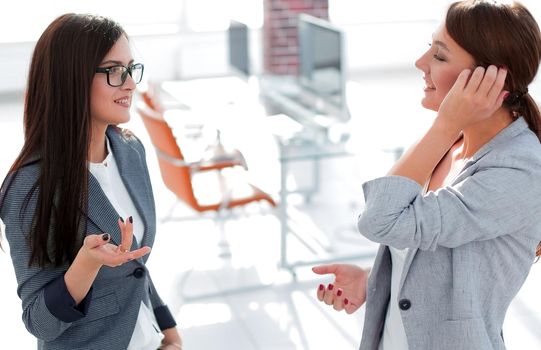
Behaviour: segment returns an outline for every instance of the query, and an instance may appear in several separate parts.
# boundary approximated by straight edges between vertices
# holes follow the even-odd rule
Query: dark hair
[[[510,93],[504,101],[504,107],[511,111],[514,117],[523,116],[529,127],[538,137],[541,142],[541,116],[538,106],[528,92],[528,86],[536,76],[541,59],[541,36],[539,27],[532,15],[523,5],[517,2],[510,4],[500,4],[493,1],[473,0],[452,3],[447,13],[445,23],[449,35],[475,59],[476,65],[487,67],[492,64],[500,67],[505,66],[508,70],[505,87]],[[541,256],[541,243],[537,246],[536,255]]]
[[[67,262],[72,262],[82,241],[81,233],[86,226],[88,179],[87,162],[91,132],[90,93],[95,70],[119,38],[126,34],[119,24],[107,18],[93,15],[69,13],[56,18],[45,30],[36,44],[31,61],[24,107],[24,144],[20,153],[10,169],[8,176],[13,175],[37,156],[40,169],[40,175],[26,198],[21,217],[34,191],[38,190],[37,204],[31,231],[28,237],[31,250],[29,265],[36,264],[40,266],[51,265],[59,266]]]

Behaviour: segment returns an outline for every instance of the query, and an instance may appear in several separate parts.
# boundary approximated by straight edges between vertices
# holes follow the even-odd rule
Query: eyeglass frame
[[[95,71],[95,73],[105,73],[107,77],[107,84],[112,87],[118,87],[123,86],[126,81],[128,73],[132,79],[133,78],[132,73],[134,69],[137,65],[141,67],[141,76],[139,80],[140,81],[135,82],[135,84],[139,84],[142,80],[143,75],[144,71],[144,64],[140,63],[136,63],[127,67],[123,65],[118,64],[116,65],[104,68],[105,67],[97,67]],[[125,68],[125,72],[122,73],[121,78],[121,84],[119,85],[115,85],[111,84],[109,75],[112,68],[122,67]]]

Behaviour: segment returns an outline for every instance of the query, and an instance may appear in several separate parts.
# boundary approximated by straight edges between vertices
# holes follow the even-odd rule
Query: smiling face
[[[112,87],[107,82],[107,74],[101,73],[96,73],[92,81],[90,102],[92,123],[94,128],[99,128],[128,122],[130,118],[130,109],[132,98],[136,85],[130,75],[128,74],[124,84],[118,87]],[[128,67],[134,63],[128,41],[125,35],[121,35],[109,52],[105,56],[98,67],[105,68],[121,65]]]
[[[425,95],[422,101],[423,107],[436,111],[438,111],[441,103],[455,82],[459,74],[466,68],[470,69],[474,68],[475,61],[472,56],[456,43],[447,32],[444,23],[433,33],[433,40],[429,48],[415,63],[416,67],[424,73],[423,79],[425,80],[426,84],[424,89]]]

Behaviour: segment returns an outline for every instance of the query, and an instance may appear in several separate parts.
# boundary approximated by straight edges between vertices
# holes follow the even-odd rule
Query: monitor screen
[[[305,89],[310,91],[324,103],[329,105],[334,110],[338,110],[338,117],[341,119],[349,118],[346,105],[345,96],[345,73],[343,47],[343,34],[341,30],[333,26],[330,22],[311,16],[302,13],[299,17],[299,84]]]
[[[229,64],[232,70],[245,76],[250,76],[249,44],[248,29],[247,25],[236,21],[231,21],[228,33],[229,51]]]

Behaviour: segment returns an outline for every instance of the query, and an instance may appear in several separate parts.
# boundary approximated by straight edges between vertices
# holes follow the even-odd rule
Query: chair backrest
[[[160,116],[152,116],[157,112],[138,107],[137,110],[141,117],[153,144],[156,150],[164,154],[169,157],[180,160],[185,160],[170,127],[164,119]],[[158,159],[161,175],[166,187],[174,193],[177,197],[196,210],[200,207],[194,194],[191,178],[191,172],[188,166],[176,165],[159,154]]]

